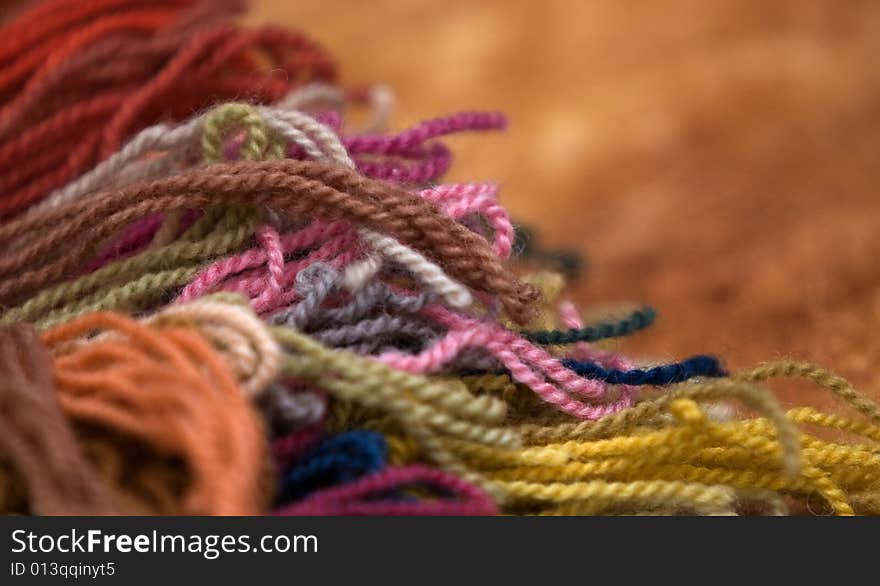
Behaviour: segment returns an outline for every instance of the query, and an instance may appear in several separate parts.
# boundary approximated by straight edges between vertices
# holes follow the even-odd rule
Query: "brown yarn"
[[[182,507],[191,479],[185,463],[181,459],[162,454],[145,443],[129,436],[103,427],[82,423],[77,426],[77,434],[80,440],[83,452],[99,473],[102,481],[112,488],[127,515],[178,515],[188,512]]]
[[[353,171],[338,166],[307,161],[284,160],[213,165],[181,175],[133,185],[118,190],[94,194],[56,208],[43,210],[0,227],[0,245],[11,252],[0,259],[0,302],[14,301],[29,290],[54,283],[87,259],[95,244],[128,224],[151,213],[228,204],[249,204],[266,206],[284,215],[343,219],[390,234],[424,252],[452,275],[476,290],[498,296],[510,316],[522,323],[530,318],[530,306],[538,297],[537,289],[516,279],[493,253],[485,240],[444,215],[438,208],[415,195],[389,183],[365,178]],[[13,252],[15,238],[22,234],[41,234],[40,239]]]
[[[26,488],[29,512],[44,515],[106,515],[119,514],[119,508],[79,449],[73,433],[57,404],[52,379],[52,362],[32,325],[20,324],[0,329],[0,438],[0,459],[6,459],[11,468],[5,479],[8,484],[19,476]]]

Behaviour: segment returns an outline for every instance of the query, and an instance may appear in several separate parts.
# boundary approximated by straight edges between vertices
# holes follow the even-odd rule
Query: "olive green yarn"
[[[238,129],[245,129],[245,137],[240,149],[241,159],[255,161],[264,159],[270,143],[268,131],[265,122],[252,105],[241,103],[227,103],[213,109],[204,119],[201,144],[205,159],[211,162],[216,162],[224,159],[222,151],[224,139],[231,130]]]
[[[69,319],[92,309],[130,309],[125,303],[156,298],[149,290],[158,287],[163,293],[170,288],[184,285],[208,264],[217,258],[236,251],[251,239],[260,216],[255,209],[232,208],[226,210],[218,223],[213,217],[202,218],[215,225],[208,236],[195,242],[179,240],[159,249],[148,250],[136,256],[113,263],[71,282],[63,283],[42,291],[18,307],[11,309],[0,316],[0,323],[7,324],[19,321],[33,321],[43,327]]]
[[[176,240],[158,248],[148,249],[132,257],[114,262],[72,281],[58,284],[42,290],[19,306],[11,308],[0,315],[0,325],[29,320],[42,329],[68,320],[91,311],[104,310],[143,311],[166,299],[169,291],[187,284],[201,271],[217,259],[240,250],[252,241],[254,232],[264,216],[264,212],[251,206],[224,206],[210,208]],[[265,122],[253,106],[242,103],[231,103],[218,106],[206,116],[203,124],[201,144],[206,161],[218,161],[223,159],[222,149],[225,138],[233,131],[244,131],[244,138],[240,151],[241,159],[258,160],[284,157],[283,143],[270,135]],[[166,215],[166,222],[179,223],[180,211]]]
[[[131,282],[121,286],[104,289],[52,312],[33,323],[37,329],[44,329],[70,320],[81,315],[97,311],[114,310],[134,313],[145,310],[151,305],[163,300],[168,290],[186,284],[202,270],[203,266],[193,266],[146,274]]]

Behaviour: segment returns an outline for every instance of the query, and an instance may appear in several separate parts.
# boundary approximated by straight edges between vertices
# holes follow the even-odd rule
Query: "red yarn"
[[[240,0],[47,0],[0,29],[3,40],[0,59],[0,218],[10,218],[107,158],[138,131],[160,121],[178,121],[223,100],[244,99],[264,103],[274,101],[301,84],[315,80],[332,81],[336,74],[332,61],[319,47],[299,34],[270,27],[243,29],[228,22],[241,8]]]
[[[156,12],[157,6],[167,6],[164,12],[171,16],[174,11],[169,9],[175,6],[179,8],[194,4],[196,0],[55,0],[41,3],[3,27],[4,44],[0,48],[0,66],[3,70],[0,76],[4,83],[0,83],[0,94],[9,89],[6,84],[27,75],[44,63],[44,60],[69,41],[76,31],[88,30],[89,25],[96,27],[108,26],[102,22],[104,18],[113,18],[118,11],[138,9]],[[151,20],[150,15],[143,17],[145,21]],[[86,27],[78,29],[73,27]]]

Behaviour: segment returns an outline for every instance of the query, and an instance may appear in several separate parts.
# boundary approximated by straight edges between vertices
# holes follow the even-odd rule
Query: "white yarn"
[[[283,110],[294,110],[305,111],[325,102],[333,105],[337,111],[341,111],[344,107],[345,103],[345,97],[343,91],[338,87],[323,83],[318,82],[309,84],[288,94],[276,103],[276,108]]]
[[[277,374],[281,360],[281,349],[264,324],[246,307],[208,299],[180,305],[169,305],[158,313],[143,320],[147,324],[173,324],[177,320],[189,326],[194,326],[223,351],[226,356],[233,359],[230,368],[243,377],[241,385],[245,395],[251,399],[260,395]]]
[[[473,302],[472,295],[466,287],[451,279],[436,265],[425,259],[422,255],[403,245],[389,236],[361,229],[359,236],[385,257],[407,268],[416,275],[427,287],[453,307],[462,308],[470,306]],[[348,266],[341,276],[342,286],[349,291],[356,291],[361,288],[381,270],[382,259],[377,255],[368,255],[367,257]]]
[[[369,94],[369,98],[372,109],[372,114],[369,121],[358,132],[367,133],[378,132],[386,128],[392,112],[394,108],[395,101],[393,92],[389,86],[382,84],[370,87]]]
[[[326,410],[326,403],[318,394],[308,391],[291,392],[281,385],[271,385],[268,392],[273,405],[286,428],[291,429],[299,429],[318,422],[322,419]]]
[[[154,172],[160,170],[165,171],[171,162],[169,158],[171,152],[180,152],[184,146],[198,140],[205,115],[201,115],[181,125],[174,127],[164,124],[158,124],[142,130],[119,151],[106,160],[100,163],[91,171],[63,187],[52,192],[39,204],[31,209],[36,210],[55,207],[87,194],[109,187],[117,187],[122,183],[111,180],[121,174],[127,181],[125,170],[134,163],[140,163],[143,156],[149,152],[168,151],[161,159],[151,161],[141,169],[148,169]],[[133,174],[132,180],[140,180],[145,178],[142,173]]]

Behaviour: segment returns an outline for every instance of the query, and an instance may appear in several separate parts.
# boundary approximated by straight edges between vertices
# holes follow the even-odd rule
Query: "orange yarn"
[[[60,405],[67,415],[79,421],[98,425],[145,442],[158,452],[181,459],[191,477],[181,504],[181,513],[212,515],[244,515],[260,513],[261,475],[265,468],[266,446],[260,422],[217,352],[195,331],[175,327],[161,328],[146,326],[119,314],[105,312],[90,314],[45,332],[42,339],[55,353],[54,377]],[[112,334],[83,343],[84,338],[99,333]]]

